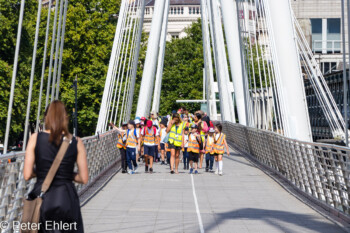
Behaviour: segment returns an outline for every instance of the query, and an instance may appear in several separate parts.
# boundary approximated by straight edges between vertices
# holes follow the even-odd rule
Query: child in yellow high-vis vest
[[[205,149],[206,157],[206,172],[212,172],[213,168],[214,158],[214,152],[213,148],[214,142],[214,136],[215,130],[214,128],[210,128],[206,137]]]
[[[226,141],[226,136],[223,132],[222,134],[222,126],[219,122],[215,127],[215,132],[213,148],[214,155],[215,161],[215,168],[216,166],[215,174],[217,174],[222,175],[223,163],[222,159],[223,155],[225,152],[225,147],[228,156],[230,155],[229,148]]]
[[[188,145],[188,149],[190,165],[190,172],[188,173],[192,174],[194,171],[194,174],[198,174],[198,169],[197,171],[199,157],[200,155],[200,144],[202,140],[201,136],[200,135],[197,131],[198,130],[198,126],[194,124],[191,127],[191,133],[189,134]]]

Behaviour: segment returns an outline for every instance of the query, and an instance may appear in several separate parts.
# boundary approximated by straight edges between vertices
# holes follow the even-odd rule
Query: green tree
[[[199,20],[193,23],[186,31],[187,33],[187,37],[180,39],[175,39],[170,42],[167,42],[166,47],[165,56],[163,77],[160,110],[160,114],[164,115],[169,113],[173,110],[178,108],[184,104],[176,104],[176,99],[201,99],[203,91],[203,67],[204,65],[203,54],[201,21]],[[193,111],[200,108],[200,104],[185,104],[186,107]]]

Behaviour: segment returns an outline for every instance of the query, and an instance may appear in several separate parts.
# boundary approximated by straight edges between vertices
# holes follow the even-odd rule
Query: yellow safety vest
[[[215,154],[224,154],[224,143],[226,136],[225,134],[221,133],[219,138],[216,142],[214,139],[214,143],[213,148]],[[215,140],[215,137],[214,138]]]
[[[126,144],[127,148],[128,146],[131,147],[136,147],[137,145],[137,139],[135,135],[134,134],[134,129],[129,131],[129,135],[127,137]]]
[[[122,133],[118,134],[117,148],[121,149],[123,149],[121,148],[126,149],[126,145],[123,141],[124,133]]]
[[[148,132],[148,128],[144,128],[145,135],[144,136],[144,143],[151,144],[151,145],[154,144],[158,143],[156,141],[156,139],[154,133],[154,131],[153,126],[151,130],[153,132],[149,133]]]
[[[197,140],[197,139],[196,137],[193,141],[192,139],[192,135],[189,135],[188,150],[188,152],[199,153],[200,149],[200,146]]]
[[[182,134],[184,126],[184,125],[183,121],[177,128],[177,131],[176,129],[176,125],[173,125],[170,131],[169,138],[169,143],[174,145],[178,147],[180,147],[182,144]]]
[[[208,136],[206,142],[205,152],[208,154],[208,153],[210,154],[214,154],[213,146],[214,144],[214,136]]]

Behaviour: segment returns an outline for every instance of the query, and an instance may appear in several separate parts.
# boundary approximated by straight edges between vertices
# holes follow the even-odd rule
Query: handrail
[[[0,192],[0,222],[4,221],[8,223],[9,228],[5,229],[0,229],[1,233],[13,232],[12,226],[14,221],[20,221],[22,213],[22,202],[23,200],[33,188],[35,183],[35,178],[27,182],[23,179],[24,152],[14,152],[0,156],[0,179],[1,183]],[[104,174],[110,167],[113,164],[120,160],[120,153],[116,146],[117,131],[110,131],[103,134],[82,138],[84,144],[87,152],[87,156],[89,172],[89,181],[86,185],[79,184],[75,184],[79,195],[95,183],[100,174]]]
[[[249,154],[265,165],[269,167],[287,180],[300,191],[318,201],[327,207],[348,217],[350,214],[349,198],[350,184],[349,180],[350,176],[350,148],[341,146],[318,143],[305,142],[285,137],[276,133],[268,131],[252,128],[229,122],[223,122],[223,130],[227,135],[227,139],[239,148],[243,152]]]

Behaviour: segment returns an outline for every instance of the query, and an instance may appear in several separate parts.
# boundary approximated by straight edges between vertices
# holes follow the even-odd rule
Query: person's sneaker
[[[186,170],[186,165],[184,165],[184,170]]]
[[[173,174],[176,172],[172,171],[169,173]]]
[[[134,169],[134,173],[136,173],[138,171],[138,167],[137,165]]]
[[[130,174],[135,174],[135,172],[131,170],[127,173],[129,174],[132,175]]]
[[[149,171],[152,175],[153,172],[153,168],[150,168]]]
[[[219,172],[217,168],[215,171],[215,175],[218,175]]]
[[[163,161],[162,160],[161,165],[165,165],[165,162]]]
[[[145,171],[147,174],[148,170],[148,166],[145,166]]]
[[[219,175],[222,176],[223,175],[222,171],[219,171]]]
[[[194,174],[198,174],[198,170],[195,170]]]
[[[126,171],[124,170],[122,170],[122,173],[126,173]]]
[[[206,168],[205,171],[208,172],[209,170],[209,168]]]
[[[189,174],[192,174],[193,172],[193,168],[190,168]]]
[[[188,171],[189,169],[189,165],[188,164],[186,168],[187,168]]]
[[[213,171],[213,169],[210,169],[209,172],[212,173]]]

